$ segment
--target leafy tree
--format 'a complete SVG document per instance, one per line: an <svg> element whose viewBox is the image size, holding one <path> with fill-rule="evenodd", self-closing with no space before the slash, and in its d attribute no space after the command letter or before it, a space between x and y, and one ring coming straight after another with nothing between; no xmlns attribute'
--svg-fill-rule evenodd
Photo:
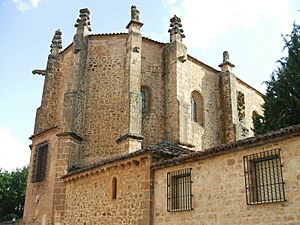
<svg viewBox="0 0 300 225"><path fill-rule="evenodd" d="M287 49L288 55L279 60L277 69L272 72L270 81L265 82L267 86L266 94L264 98L265 102L263 106L264 112L264 116L257 116L253 118L255 135L263 134L267 132L300 123L300 26L294 23L291 34L285 35L283 39L285 44L284 49Z"/></svg>
<svg viewBox="0 0 300 225"><path fill-rule="evenodd" d="M23 215L23 213L25 198L26 183L28 174L28 167L24 167L21 169L17 169L11 172L5 171L0 168L0 222L11 220L14 218L21 218Z"/></svg>

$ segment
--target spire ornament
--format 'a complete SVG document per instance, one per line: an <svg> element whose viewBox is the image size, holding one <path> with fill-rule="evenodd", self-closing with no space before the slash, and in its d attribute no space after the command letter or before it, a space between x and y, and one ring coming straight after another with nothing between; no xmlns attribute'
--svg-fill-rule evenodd
<svg viewBox="0 0 300 225"><path fill-rule="evenodd" d="M135 5L132 5L131 8L131 19L127 26L126 27L127 29L132 30L140 30L140 29L143 25L142 21L141 23L139 17L140 12Z"/></svg>
<svg viewBox="0 0 300 225"><path fill-rule="evenodd" d="M177 41L182 41L182 38L185 38L184 32L182 28L181 19L175 15L170 20L171 24L170 25L170 29L168 31L170 34L170 42Z"/></svg>
<svg viewBox="0 0 300 225"><path fill-rule="evenodd" d="M56 29L54 36L52 40L52 44L50 46L50 54L53 56L57 56L62 48L62 37L61 39L62 32L58 29L57 31Z"/></svg>
<svg viewBox="0 0 300 225"><path fill-rule="evenodd" d="M88 8L82 8L84 9L80 9L79 13L80 13L79 17L76 21L76 24L74 25L78 30L80 29L87 28L88 31L91 31L90 22L90 12Z"/></svg>
<svg viewBox="0 0 300 225"><path fill-rule="evenodd" d="M134 5L132 5L131 8L131 20L139 21L139 13L140 13L136 6Z"/></svg>
<svg viewBox="0 0 300 225"><path fill-rule="evenodd" d="M223 54L223 62L218 66L221 68L222 72L229 71L230 71L231 73L232 69L236 66L230 62L229 59L230 59L228 51L224 51Z"/></svg>

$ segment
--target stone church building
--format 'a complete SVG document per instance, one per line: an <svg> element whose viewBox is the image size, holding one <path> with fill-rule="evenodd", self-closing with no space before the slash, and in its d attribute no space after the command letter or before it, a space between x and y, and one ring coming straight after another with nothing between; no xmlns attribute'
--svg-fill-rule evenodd
<svg viewBox="0 0 300 225"><path fill-rule="evenodd" d="M170 43L163 43L141 36L142 24L136 6L131 7L131 19L126 27L128 33L90 34L90 11L82 8L75 25L76 31L73 42L62 51L61 30L55 31L46 68L32 71L45 77L41 106L37 109L34 133L31 137L31 156L23 223L33 225L59 225L134 224L138 225L175 224L195 225L220 224L300 224L300 126L294 126L253 138L251 119L262 112L263 96L255 89L234 75L228 52L220 54L220 71L187 54L187 48L183 42L184 32L180 18L174 16L170 21Z"/></svg>

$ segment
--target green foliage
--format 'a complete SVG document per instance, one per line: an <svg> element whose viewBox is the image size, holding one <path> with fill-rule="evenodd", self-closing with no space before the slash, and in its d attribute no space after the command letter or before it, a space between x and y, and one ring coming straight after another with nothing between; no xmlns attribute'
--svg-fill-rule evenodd
<svg viewBox="0 0 300 225"><path fill-rule="evenodd" d="M23 213L25 198L26 183L28 174L28 167L24 167L21 169L17 169L11 172L5 171L0 168L0 222L12 220L14 218L22 218Z"/></svg>
<svg viewBox="0 0 300 225"><path fill-rule="evenodd" d="M265 102L263 106L264 112L264 116L258 116L253 118L255 135L263 134L267 132L300 123L300 25L294 24L291 34L285 35L283 39L285 44L284 49L287 49L288 53L287 57L281 58L278 62L278 68L272 72L270 81L266 81L267 87L266 94L264 98Z"/></svg>

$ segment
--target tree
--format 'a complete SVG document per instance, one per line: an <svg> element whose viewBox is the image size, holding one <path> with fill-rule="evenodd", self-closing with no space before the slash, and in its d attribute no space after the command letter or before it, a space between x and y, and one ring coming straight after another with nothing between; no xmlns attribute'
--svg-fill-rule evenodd
<svg viewBox="0 0 300 225"><path fill-rule="evenodd" d="M11 220L14 218L18 219L22 217L23 213L25 198L26 183L28 174L28 167L24 167L21 169L17 169L11 172L5 171L0 170L0 222Z"/></svg>
<svg viewBox="0 0 300 225"><path fill-rule="evenodd" d="M300 26L294 23L292 33L284 36L284 49L287 49L288 55L282 58L278 61L279 66L272 72L270 81L265 82L267 86L266 94L264 98L265 102L263 106L264 114L263 116L257 116L253 119L255 135L263 134L267 132L300 123Z"/></svg>

